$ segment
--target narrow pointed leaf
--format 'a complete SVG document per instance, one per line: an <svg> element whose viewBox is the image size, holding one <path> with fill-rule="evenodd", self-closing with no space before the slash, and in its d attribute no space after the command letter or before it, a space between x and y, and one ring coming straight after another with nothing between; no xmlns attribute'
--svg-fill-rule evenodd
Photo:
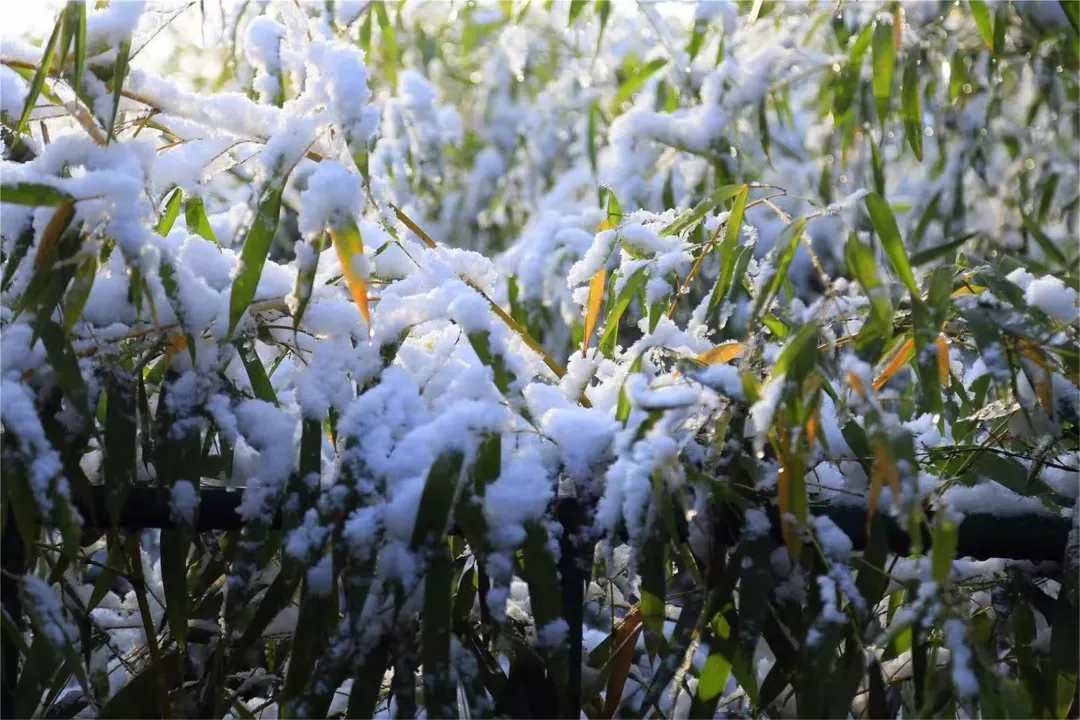
<svg viewBox="0 0 1080 720"><path fill-rule="evenodd" d="M284 185L284 181L268 190L259 205L253 222L246 236L240 259L241 271L234 280L230 297L229 336L234 331L241 318L253 301L261 275L279 219L282 193Z"/></svg>
<svg viewBox="0 0 1080 720"><path fill-rule="evenodd" d="M22 133L28 122L31 114L41 93L50 70L55 54L58 39L64 24L64 16L62 15L57 21L49 38L46 43L41 59L30 83L23 110L15 129L17 135Z"/></svg>
<svg viewBox="0 0 1080 720"><path fill-rule="evenodd" d="M920 293L895 217L887 202L880 196L875 193L868 193L864 199L865 204L875 230L894 269L901 280L909 290L913 297L919 297Z"/></svg>

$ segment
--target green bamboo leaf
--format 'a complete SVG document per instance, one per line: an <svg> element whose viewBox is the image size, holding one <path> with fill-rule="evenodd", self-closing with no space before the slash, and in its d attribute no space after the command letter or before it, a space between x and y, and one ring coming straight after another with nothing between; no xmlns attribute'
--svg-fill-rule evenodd
<svg viewBox="0 0 1080 720"><path fill-rule="evenodd" d="M272 187L264 194L244 242L240 260L242 270L233 282L230 300L230 313L228 334L231 336L239 321L254 299L259 280L279 221L282 192L284 187L284 178L280 183Z"/></svg>
<svg viewBox="0 0 1080 720"><path fill-rule="evenodd" d="M994 52L994 36L990 11L985 0L969 0L969 7L974 21L980 35L989 49Z"/></svg>
<svg viewBox="0 0 1080 720"><path fill-rule="evenodd" d="M87 389L78 364L78 359L61 326L50 320L46 319L38 323L38 333L43 343L58 384L72 404L92 426L93 416L89 409Z"/></svg>
<svg viewBox="0 0 1080 720"><path fill-rule="evenodd" d="M185 218L188 229L216 245L220 245L209 222L205 209L204 203L202 198L197 196L190 196L185 203Z"/></svg>
<svg viewBox="0 0 1080 720"><path fill-rule="evenodd" d="M126 562L123 555L122 544L110 537L109 541L109 550L105 568L100 568L100 572L95 581L93 589L87 604L87 612L98 606L114 585L119 575L117 569L123 567Z"/></svg>
<svg viewBox="0 0 1080 720"><path fill-rule="evenodd" d="M384 640L358 665L350 693L346 714L347 718L361 718L374 717L382 682L389 663L389 642Z"/></svg>
<svg viewBox="0 0 1080 720"><path fill-rule="evenodd" d="M81 316L94 283L98 266L98 260L96 256L91 256L80 264L73 281L68 291L63 304L64 311L63 315L65 335L69 336L74 325Z"/></svg>
<svg viewBox="0 0 1080 720"><path fill-rule="evenodd" d="M994 22L994 31L992 49L995 54L999 54L1005 50L1005 34L1008 24L1008 13L1009 3L1004 3L998 2L996 8Z"/></svg>
<svg viewBox="0 0 1080 720"><path fill-rule="evenodd" d="M17 182L0 186L0 202L20 205L43 206L51 206L58 207L74 200L72 196L65 192L43 183L27 182Z"/></svg>
<svg viewBox="0 0 1080 720"><path fill-rule="evenodd" d="M917 159L921 162L923 157L923 137L922 114L918 81L918 60L917 55L913 53L908 59L904 69L901 95L902 105L902 111L907 141Z"/></svg>
<svg viewBox="0 0 1080 720"><path fill-rule="evenodd" d="M64 658L67 666L75 676L84 693L90 695L90 688L85 666L78 655L79 637L75 628L68 622L59 623L49 613L44 612L39 604L32 597L26 597L24 588L23 607L36 636L41 635L45 637L56 655ZM43 581L33 576L26 576L39 585L45 591L52 592L51 588ZM63 679L67 680L66 674Z"/></svg>
<svg viewBox="0 0 1080 720"><path fill-rule="evenodd" d="M948 511L937 513L934 518L933 539L931 555L932 580L941 588L947 587L958 542L958 526L949 515Z"/></svg>
<svg viewBox="0 0 1080 720"><path fill-rule="evenodd" d="M424 590L421 647L425 706L429 717L458 717L456 702L456 684L452 678L450 664L450 645L452 614L451 598L453 571L452 561L445 541L439 540L429 558L424 580Z"/></svg>
<svg viewBox="0 0 1080 720"><path fill-rule="evenodd" d="M166 200L164 209L155 230L162 237L167 236L171 230L179 214L182 201L182 191L178 186L172 192Z"/></svg>
<svg viewBox="0 0 1080 720"><path fill-rule="evenodd" d="M104 476L111 525L115 531L128 489L135 481L136 436L136 391L132 376L115 371L108 374L106 381L106 406L104 448Z"/></svg>
<svg viewBox="0 0 1080 720"><path fill-rule="evenodd" d="M292 702L300 697L301 693L308 684L317 661L337 619L337 597L333 592L322 595L311 592L305 578L302 583L298 617L289 664L282 693L288 706L293 712L292 717L303 717L296 714ZM329 706L329 697L325 704Z"/></svg>
<svg viewBox="0 0 1080 720"><path fill-rule="evenodd" d="M863 60L867 51L870 47L874 28L873 24L868 24L860 32L852 46L848 61L845 65L837 82L834 94L833 107L835 116L839 118L845 115L852 105L857 94Z"/></svg>
<svg viewBox="0 0 1080 720"><path fill-rule="evenodd" d="M374 11L380 28L381 38L380 50L383 56L383 68L387 74L391 88L397 90L397 69L401 64L400 53L395 31L389 19L384 1L374 2Z"/></svg>
<svg viewBox="0 0 1080 720"><path fill-rule="evenodd" d="M872 53L873 75L872 86L879 123L884 127L889 107L893 84L896 53L893 24L879 21L874 23L874 28L872 42Z"/></svg>
<svg viewBox="0 0 1080 720"><path fill-rule="evenodd" d="M177 644L182 650L186 648L190 607L190 597L187 581L187 561L191 543L191 533L190 529L172 528L161 529L160 538L160 562L169 627Z"/></svg>
<svg viewBox="0 0 1080 720"><path fill-rule="evenodd" d="M0 280L0 291L7 291L13 279L18 268L28 252L33 243L35 233L32 225L26 228L17 238L9 256L7 257L2 280Z"/></svg>
<svg viewBox="0 0 1080 720"><path fill-rule="evenodd" d="M595 8L600 24L597 38L595 55L599 55L601 44L611 10L611 0L596 0Z"/></svg>
<svg viewBox="0 0 1080 720"><path fill-rule="evenodd" d="M571 0L569 11L568 27L573 25L584 9L586 4L586 0Z"/></svg>
<svg viewBox="0 0 1080 720"><path fill-rule="evenodd" d="M867 132L868 142L871 148L872 158L872 167L875 191L881 196L885 197L885 184L884 163L877 144L874 140L873 136L871 132Z"/></svg>
<svg viewBox="0 0 1080 720"><path fill-rule="evenodd" d="M114 132L124 81L128 72L131 49L131 39L122 40L118 48L112 80L113 90L113 105L108 126L108 142L115 138Z"/></svg>
<svg viewBox="0 0 1080 720"><path fill-rule="evenodd" d="M770 138L767 111L767 106L766 99L762 98L758 108L757 117L758 115L758 126L760 143L764 154L767 160L771 163L770 150Z"/></svg>
<svg viewBox="0 0 1080 720"><path fill-rule="evenodd" d="M647 278L646 267L642 266L626 282L609 309L604 321L604 330L598 343L599 350L607 357L613 352L619 324L621 318L638 289Z"/></svg>
<svg viewBox="0 0 1080 720"><path fill-rule="evenodd" d="M527 584L536 627L541 630L562 618L561 586L558 580L557 565L555 559L548 550L548 534L544 526L536 520L526 523L526 539L521 549L524 562L523 576ZM564 659L561 653L548 659L560 678L565 671Z"/></svg>
<svg viewBox="0 0 1080 720"><path fill-rule="evenodd" d="M415 550L426 545L432 545L439 538L443 537L448 529L449 516L452 502L461 472L464 458L460 452L448 452L439 456L431 467L419 504L410 547Z"/></svg>
<svg viewBox="0 0 1080 720"><path fill-rule="evenodd" d="M599 111L598 105L595 98L590 104L587 120L587 152L591 170L592 170L594 177L597 173L596 131L596 118Z"/></svg>
<svg viewBox="0 0 1080 720"><path fill-rule="evenodd" d="M691 37L686 49L689 60L692 62L700 51L704 43L705 37L708 27L708 22L704 20L695 20L694 26Z"/></svg>
<svg viewBox="0 0 1080 720"><path fill-rule="evenodd" d="M706 602L706 592L698 588L685 596L681 613L670 638L666 643L664 651L664 658L659 664L646 690L641 707L643 711L657 706L661 694L675 676L677 672L686 662L686 654L693 644L693 639L701 620L701 614Z"/></svg>
<svg viewBox="0 0 1080 720"><path fill-rule="evenodd" d="M724 185L714 190L711 194L666 227L661 230L660 235L665 236L679 234L690 229L703 219L705 215L725 201L733 197L747 187L746 185Z"/></svg>
<svg viewBox="0 0 1080 720"><path fill-rule="evenodd" d="M871 249L858 240L854 233L850 233L845 249L845 259L849 273L860 283L871 304L870 312L863 325L856 340L856 345L858 349L869 348L874 341L888 342L892 334L893 324L893 307L887 288L881 283L878 272L878 268Z"/></svg>
<svg viewBox="0 0 1080 720"><path fill-rule="evenodd" d="M1031 234L1045 254L1045 255L1063 268L1067 267L1068 261L1056 242L1049 237L1035 221L1020 207L1020 211L1024 226Z"/></svg>
<svg viewBox="0 0 1080 720"><path fill-rule="evenodd" d="M295 563L286 559L270 586L260 601L255 613L247 624L240 639L233 651L239 653L251 646L262 634L271 621L290 605L304 575Z"/></svg>
<svg viewBox="0 0 1080 720"><path fill-rule="evenodd" d="M278 405L276 394L264 367L256 351L253 341L242 342L237 340L233 344L245 368L255 397L266 402Z"/></svg>
<svg viewBox="0 0 1080 720"><path fill-rule="evenodd" d="M933 247L925 249L911 255L910 260L910 264L913 268L922 266L940 258L948 254L952 251L962 246L977 233L971 232Z"/></svg>
<svg viewBox="0 0 1080 720"><path fill-rule="evenodd" d="M74 86L77 92L81 92L82 86L82 80L85 64L86 55L87 13L86 3L81 0L68 4L74 14L74 35L75 51Z"/></svg>
<svg viewBox="0 0 1080 720"><path fill-rule="evenodd" d="M772 302L778 293L799 245L799 241L808 221L806 218L799 218L788 225L775 240L774 251L779 253L773 275L763 292L756 299L748 326L753 328Z"/></svg>
<svg viewBox="0 0 1080 720"><path fill-rule="evenodd" d="M869 193L864 197L864 202L875 230L894 269L901 280L915 298L919 297L920 293L904 246L894 214L888 204L881 196L874 193Z"/></svg>
<svg viewBox="0 0 1080 720"><path fill-rule="evenodd" d="M735 281L735 273L738 259L736 251L739 245L739 235L741 231L748 197L749 188L745 186L735 197L733 206L726 223L724 238L720 246L721 269L713 295L713 299L717 302L728 295L730 289Z"/></svg>
<svg viewBox="0 0 1080 720"><path fill-rule="evenodd" d="M15 129L16 135L21 134L24 130L43 88L55 55L57 42L64 24L64 14L61 14L54 26L53 30L45 46L41 59L30 83L23 110Z"/></svg>
<svg viewBox="0 0 1080 720"><path fill-rule="evenodd" d="M1067 18L1071 27L1075 33L1080 33L1080 4L1076 3L1071 0L1059 0L1059 4Z"/></svg>
<svg viewBox="0 0 1080 720"><path fill-rule="evenodd" d="M620 114L622 106L646 81L650 77L667 64L667 58L657 58L642 65L637 66L620 86L612 102L611 111L613 115Z"/></svg>

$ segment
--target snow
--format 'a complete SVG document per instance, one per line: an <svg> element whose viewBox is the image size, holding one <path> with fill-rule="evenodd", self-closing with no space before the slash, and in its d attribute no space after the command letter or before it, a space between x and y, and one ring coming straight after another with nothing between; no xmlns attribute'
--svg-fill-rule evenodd
<svg viewBox="0 0 1080 720"><path fill-rule="evenodd" d="M1055 494L1023 497L979 474L947 478L933 453L963 444L996 443L986 423L970 428L959 387L944 388L945 411L923 414L915 373L906 369L878 393L872 387L884 361L857 339L869 306L860 284L844 278L846 237L870 240L862 207L872 177L867 148L842 135L863 125L820 113L820 83L835 87L850 47L837 54L833 21L852 29L878 16L881 7L778 6L751 23L748 6L719 0L612 7L603 38L591 3L578 23L516 3L512 18L496 5L466 8L476 33L459 43L464 16L446 3L386 5L401 55L395 59L369 4L263 3L185 8L158 33L163 5L116 1L87 10L91 68L111 68L118 42L136 39L115 140L99 145L68 115L38 107L26 141L36 157L2 159L4 182L45 184L76 196L74 227L82 232L53 272L100 259L80 318L65 330L94 413L101 403L106 368L143 373L147 405L137 412L139 434L166 411L224 468L216 478L187 476L168 489L172 520L193 524L203 483L238 488L241 520L257 531L284 505L303 517L262 570L243 558L228 570L229 589L260 589L291 562L317 595L333 592L335 562L377 561L366 605L347 613L333 650L359 658L394 619L416 616L427 558L410 540L434 464L451 452L463 457L445 524L467 500L483 519L485 553L456 558L485 568L492 588L475 602L498 619L533 627L538 647L563 647L570 629L562 620L540 627L517 557L530 527L545 528L553 557L561 551L555 500L575 496L587 510L579 534L609 570L617 612L605 603L606 577L590 587L585 640L593 648L610 620L640 596L640 552L653 531L668 532L664 501L699 559L710 562L714 498L739 479L756 489L741 523L744 539L768 536L784 444L802 454L810 502L865 506L869 465L851 431L862 431L871 445L910 436L916 456L897 463L902 493L885 490L877 508L905 522L917 503L941 512L1064 517L1078 495L1076 452L1050 447L1040 478ZM1037 97L1044 54L1003 67L1002 103L987 104L982 62L964 102L924 97L926 129L952 130L941 114L959 109L960 132L1015 139L1020 155L980 147L976 174L970 142L926 142L924 162L913 159L893 118L873 134L886 159L886 195L909 239L929 201L965 212L961 225L931 220L916 251L942 244L962 230L978 230L964 257L993 267L1027 248L1015 200L1001 195L1024 177L1037 196L1056 175L1042 231L1071 258L1076 219L1067 209L1076 180L1066 139ZM62 447L86 421L67 398L48 411L73 380L36 334L37 308L25 307L55 208L4 203L0 217L0 274L11 274L0 295L0 409L7 462L25 476L37 510L51 517L71 495L62 455L96 484L108 470L108 431L99 420L82 448ZM988 290L951 299L949 361L968 390L983 376L986 407L1022 405L1037 427L1016 412L1004 442L1037 444L1076 423L1077 389L1055 358L1075 345L1078 296L1067 275L1037 264L1007 274L1024 301L1013 306ZM855 587L855 544L832 520L817 514L809 524L828 571L794 562L785 546L769 554L778 602L799 605L820 594L821 614L807 620L807 644L820 643L832 625L871 611ZM750 322L751 309L779 267L774 247L787 216L811 219L807 240L828 275L823 285L801 245L771 311L791 332L812 321L819 329L817 361L807 380L773 370L786 341ZM978 691L963 611L929 582L929 561L900 558L889 574L919 586L883 631L943 619L952 680L964 700ZM709 239L730 222L730 201L703 212L700 229L663 233L717 185L754 180L736 251L752 254L747 271L711 313L712 288L729 261ZM249 310L231 337L228 325L242 244L262 196L281 188L283 209ZM181 216L165 238L154 231L172 189L203 200L221 247L196 235ZM134 599L111 593L94 612L133 657L145 640L123 625L136 613ZM285 491L299 463L302 423L316 423L319 470L304 474L312 505ZM904 7L904 47L939 51L936 12ZM346 269L332 246L317 255L315 239L355 223L365 246ZM599 332L582 357L580 338L592 277L607 272ZM0 109L9 125L21 114L28 84L6 64L0 67ZM233 343L253 343L278 402L257 399ZM54 588L28 578L30 600L50 617L50 640L62 640L65 619ZM497 435L502 453L482 495L467 496L480 446ZM622 77L652 59L666 63L624 102L614 103ZM952 579L1004 576L1007 562L956 559ZM112 115L112 93L88 70L82 90L98 119ZM633 279L615 344L599 348L604 319ZM4 31L4 62L37 62L42 49ZM372 319L366 323L341 277L348 269L367 280ZM978 310L1007 329L996 342L973 341L968 314ZM731 340L744 344L737 362L703 366L693 358ZM1030 356L1014 380L1013 334L1050 357L1049 371ZM143 536L149 588L163 594L153 532ZM617 196L624 215L604 231L600 186ZM158 469L140 441L135 452L139 483L154 483ZM977 35L966 12L947 17L948 36ZM50 318L63 325L78 299L69 285ZM468 679L478 666L454 639L454 668ZM210 49L228 54L235 29L235 63L225 75ZM371 57L355 38L362 22L374 23ZM679 715L690 700L663 693L664 714ZM293 632L296 609L275 618L274 631ZM646 683L654 671L642 649L634 666ZM707 30L693 60L686 50L695 28ZM105 673L120 667L97 651L91 666ZM74 97L61 79L46 86L66 103ZM771 158L762 150L761 121L770 127ZM137 277L147 286L141 307L132 302ZM122 668L108 679L113 693L128 678ZM195 360L178 348L184 335L194 342ZM536 344L566 371L550 369ZM84 601L93 589L70 579ZM199 626L220 633L219 617ZM436 240L430 249L412 222ZM476 353L485 336L491 357Z"/></svg>
<svg viewBox="0 0 1080 720"><path fill-rule="evenodd" d="M1025 289L1024 296L1027 303L1042 310L1056 320L1065 323L1072 323L1080 314L1077 291L1073 288L1066 286L1061 279L1048 275L1032 281Z"/></svg>
<svg viewBox="0 0 1080 720"><path fill-rule="evenodd" d="M186 480L179 480L173 486L171 490L170 515L175 520L189 526L194 524L196 510L199 498L194 485Z"/></svg>

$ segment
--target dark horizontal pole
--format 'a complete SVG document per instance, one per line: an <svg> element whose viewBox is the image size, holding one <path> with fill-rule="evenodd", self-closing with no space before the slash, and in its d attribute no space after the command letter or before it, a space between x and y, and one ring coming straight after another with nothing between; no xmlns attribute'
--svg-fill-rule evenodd
<svg viewBox="0 0 1080 720"><path fill-rule="evenodd" d="M973 513L966 516L959 526L957 556L979 559L998 558L1028 560L1032 562L1062 561L1071 519L1051 515L1030 513L1004 517L990 514ZM170 489L151 486L134 486L129 489L119 517L119 527L128 530L178 527L170 512ZM237 512L243 496L243 488L201 487L195 527L200 531L242 529L243 523ZM813 514L827 516L850 538L856 550L864 549L866 542L866 511L857 505L825 505L810 508ZM104 486L94 485L87 498L76 498L75 503L87 528L104 529L109 527L107 496ZM886 518L889 552L906 556L911 552L909 535L891 518ZM769 512L776 536L779 537L779 520L774 510ZM270 524L273 529L281 526L281 514L277 513ZM730 513L732 524L736 524L739 514ZM923 537L925 548L930 546L928 534ZM731 530L737 534L740 528L732 526Z"/></svg>

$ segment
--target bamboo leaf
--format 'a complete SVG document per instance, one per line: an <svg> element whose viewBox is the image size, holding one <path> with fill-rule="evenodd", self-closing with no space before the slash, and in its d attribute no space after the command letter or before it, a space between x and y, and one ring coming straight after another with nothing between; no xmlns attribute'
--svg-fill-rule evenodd
<svg viewBox="0 0 1080 720"><path fill-rule="evenodd" d="M185 220L189 230L195 233L216 245L220 245L209 222L205 209L204 203L202 198L197 196L190 196L185 203Z"/></svg>
<svg viewBox="0 0 1080 720"><path fill-rule="evenodd" d="M97 256L91 256L80 264L73 281L64 300L64 315L63 313L65 335L70 336L71 331L75 324L81 316L93 286L98 266Z"/></svg>
<svg viewBox="0 0 1080 720"><path fill-rule="evenodd" d="M570 4L568 20L568 27L573 25L584 9L586 4L586 0L571 0Z"/></svg>
<svg viewBox="0 0 1080 720"><path fill-rule="evenodd" d="M178 186L172 192L166 201L164 210L155 229L158 235L165 237L171 230L179 214L182 201L182 191Z"/></svg>
<svg viewBox="0 0 1080 720"><path fill-rule="evenodd" d="M602 718L614 718L623 694L623 690L633 661L635 645L642 629L642 614L640 605L635 605L617 626L612 637L610 667L606 690Z"/></svg>
<svg viewBox="0 0 1080 720"><path fill-rule="evenodd" d="M582 357L586 356L589 345L597 327L597 323L603 303L606 278L607 274L606 269L602 267L593 277L590 282L586 314L584 320L584 335L582 349Z"/></svg>
<svg viewBox="0 0 1080 720"><path fill-rule="evenodd" d="M365 276L362 238L359 229L354 222L350 220L341 227L330 229L330 234L351 294L359 309L370 331L371 323L367 285Z"/></svg>
<svg viewBox="0 0 1080 720"><path fill-rule="evenodd" d="M934 519L933 540L931 551L931 577L938 587L947 587L958 542L958 529L949 512L945 510L936 514Z"/></svg>
<svg viewBox="0 0 1080 720"><path fill-rule="evenodd" d="M893 83L896 52L896 44L894 40L893 24L879 21L874 24L872 48L873 78L872 82L873 92L879 122L883 128L889 107Z"/></svg>
<svg viewBox="0 0 1080 720"><path fill-rule="evenodd" d="M187 647L188 624L190 609L190 596L187 583L187 560L191 544L191 531L187 529L167 528L160 531L160 562L169 626L177 645L183 650Z"/></svg>
<svg viewBox="0 0 1080 720"><path fill-rule="evenodd" d="M73 85L78 93L82 90L82 79L85 65L87 34L87 11L85 2L79 0L70 4L74 15L75 30L74 28L75 58L74 76Z"/></svg>
<svg viewBox="0 0 1080 720"><path fill-rule="evenodd" d="M451 601L453 566L445 541L439 540L430 556L424 579L424 591L421 648L425 705L428 717L458 717L456 702L456 684L451 677L450 658L450 643L452 615Z"/></svg>
<svg viewBox="0 0 1080 720"><path fill-rule="evenodd" d="M969 7L978 32L984 41L988 49L994 52L994 36L990 11L985 0L969 0Z"/></svg>
<svg viewBox="0 0 1080 720"><path fill-rule="evenodd" d="M438 457L429 471L426 483L419 503L410 546L414 550L424 546L432 546L447 533L452 502L461 472L464 458L460 452L447 452Z"/></svg>
<svg viewBox="0 0 1080 720"><path fill-rule="evenodd" d="M768 281L764 290L756 299L748 326L753 327L770 305L778 293L799 245L799 241L806 226L807 218L799 218L788 225L775 240L775 251L780 253L771 280Z"/></svg>
<svg viewBox="0 0 1080 720"><path fill-rule="evenodd" d="M619 324L621 317L639 288L647 277L646 267L641 267L624 283L623 287L610 307L604 321L604 330L599 341L598 345L602 353L609 358L613 351Z"/></svg>
<svg viewBox="0 0 1080 720"><path fill-rule="evenodd" d="M70 194L45 183L27 182L15 182L0 186L0 202L20 205L43 206L53 206L57 207L72 203L74 199Z"/></svg>
<svg viewBox="0 0 1080 720"><path fill-rule="evenodd" d="M322 232L309 242L311 253L311 261L300 263L297 273L297 277L292 296L296 299L296 306L292 313L294 331L299 328L313 293L314 282L317 274L319 257L324 250L327 242L328 233Z"/></svg>
<svg viewBox="0 0 1080 720"><path fill-rule="evenodd" d="M693 227L704 218L706 214L725 201L733 197L747 187L746 185L726 185L716 188L712 193L666 227L661 230L660 235L665 236L679 234Z"/></svg>
<svg viewBox="0 0 1080 720"><path fill-rule="evenodd" d="M231 293L228 335L232 335L239 321L254 299L259 280L278 224L284 181L270 188L264 195L256 212L255 217L245 239L240 260L241 270L234 280Z"/></svg>
<svg viewBox="0 0 1080 720"><path fill-rule="evenodd" d="M736 341L729 341L715 346L697 356L696 360L701 363L709 365L729 362L739 356L742 352L744 348L743 343Z"/></svg>
<svg viewBox="0 0 1080 720"><path fill-rule="evenodd" d="M716 287L714 291L713 301L718 302L727 296L730 289L736 281L735 277L738 261L736 253L739 243L739 236L742 227L749 190L748 186L744 186L735 196L733 207L726 223L724 238L720 246L721 268Z"/></svg>
<svg viewBox="0 0 1080 720"><path fill-rule="evenodd" d="M911 268L895 217L887 202L880 196L875 193L869 193L864 197L864 202L870 216L873 226L894 269L901 280L907 287L911 293L913 298L918 298L920 293L916 280Z"/></svg>
<svg viewBox="0 0 1080 720"><path fill-rule="evenodd" d="M79 367L77 357L62 328L54 322L46 319L38 323L38 333L45 347L48 358L60 387L69 401L92 427L93 417L89 409L86 385Z"/></svg>
<svg viewBox="0 0 1080 720"><path fill-rule="evenodd" d="M254 341L242 342L237 340L233 344L245 368L255 397L266 402L278 405L277 397L269 378L255 348Z"/></svg>
<svg viewBox="0 0 1080 720"><path fill-rule="evenodd" d="M35 258L35 268L48 272L57 260L67 258L60 258L56 256L59 242L63 234L67 229L75 215L74 201L69 201L58 208L51 218L42 235Z"/></svg>
<svg viewBox="0 0 1080 720"><path fill-rule="evenodd" d="M597 130L596 125L596 120L599 110L596 100L593 100L590 105L587 120L587 152L591 170L594 176L597 174L597 166L596 135Z"/></svg>
<svg viewBox="0 0 1080 720"><path fill-rule="evenodd" d="M633 96L633 95L650 77L667 64L667 58L657 58L638 66L620 86L612 102L611 113L616 116L621 110L622 105Z"/></svg>
<svg viewBox="0 0 1080 720"><path fill-rule="evenodd" d="M113 90L113 105L108 126L108 142L114 139L115 126L122 92L123 83L127 75L131 50L131 39L122 40L118 48L112 80Z"/></svg>
<svg viewBox="0 0 1080 720"><path fill-rule="evenodd" d="M856 98L863 60L870 47L874 29L874 24L868 24L860 32L852 46L848 61L843 68L834 93L834 113L838 118L846 115Z"/></svg>
<svg viewBox="0 0 1080 720"><path fill-rule="evenodd" d="M54 26L51 35L47 41L40 61L32 77L21 115L15 129L16 135L21 134L25 129L31 114L44 87L45 81L49 74L55 53L57 42L64 24L64 14L61 14Z"/></svg>
<svg viewBox="0 0 1080 720"><path fill-rule="evenodd" d="M892 377L911 360L915 353L915 341L913 337L908 337L904 341L891 356L890 360L886 366L878 375L874 380L873 387L875 391L879 391L888 381Z"/></svg>
<svg viewBox="0 0 1080 720"><path fill-rule="evenodd" d="M923 137L922 114L918 80L918 56L913 53L908 59L904 69L901 94L902 110L906 139L917 159L921 162L923 158Z"/></svg>

